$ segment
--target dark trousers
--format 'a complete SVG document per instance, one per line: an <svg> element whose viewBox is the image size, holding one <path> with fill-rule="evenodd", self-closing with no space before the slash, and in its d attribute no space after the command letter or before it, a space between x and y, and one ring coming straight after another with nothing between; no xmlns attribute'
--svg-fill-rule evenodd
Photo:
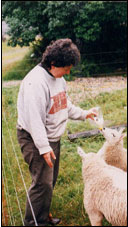
<svg viewBox="0 0 128 227"><path fill-rule="evenodd" d="M43 223L47 220L50 208L52 197L53 189L55 185L57 179L59 168L60 146L60 141L56 142L50 142L50 145L54 152L56 157L56 160L51 159L54 165L51 169L45 161L42 155L40 155L38 150L36 147L30 134L24 130L17 129L17 135L18 139L25 162L29 165L29 170L31 175L32 181L31 185L28 191L28 193L33 209L36 219L37 223ZM27 198L26 206L25 217L24 223L25 221L25 225L35 225L35 224L31 210L29 203Z"/></svg>

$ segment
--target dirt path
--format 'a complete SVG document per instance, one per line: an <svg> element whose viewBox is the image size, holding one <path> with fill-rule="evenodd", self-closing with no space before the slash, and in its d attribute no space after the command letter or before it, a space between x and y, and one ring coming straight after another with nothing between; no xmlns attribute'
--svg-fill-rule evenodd
<svg viewBox="0 0 128 227"><path fill-rule="evenodd" d="M16 80L12 81L6 81L2 82L2 86L3 88L7 88L14 87L20 85L21 81L22 80Z"/></svg>

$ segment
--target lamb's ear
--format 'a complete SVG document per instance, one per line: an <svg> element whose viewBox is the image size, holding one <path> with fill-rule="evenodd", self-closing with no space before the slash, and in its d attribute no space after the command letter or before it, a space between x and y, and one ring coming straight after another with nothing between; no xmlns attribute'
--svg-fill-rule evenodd
<svg viewBox="0 0 128 227"><path fill-rule="evenodd" d="M127 135L128 134L124 133L122 134L123 138L127 136Z"/></svg>
<svg viewBox="0 0 128 227"><path fill-rule="evenodd" d="M119 131L121 134L125 129L125 127L122 127Z"/></svg>
<svg viewBox="0 0 128 227"><path fill-rule="evenodd" d="M86 155L82 148L78 147L77 146L77 151L79 155L83 158L85 158Z"/></svg>
<svg viewBox="0 0 128 227"><path fill-rule="evenodd" d="M123 133L120 137L120 142L125 136L126 138L126 133Z"/></svg>

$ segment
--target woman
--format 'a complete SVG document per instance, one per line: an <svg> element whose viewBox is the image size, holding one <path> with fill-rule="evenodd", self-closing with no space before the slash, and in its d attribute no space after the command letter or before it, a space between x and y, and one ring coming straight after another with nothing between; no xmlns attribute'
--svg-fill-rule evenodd
<svg viewBox="0 0 128 227"><path fill-rule="evenodd" d="M58 176L60 151L60 139L65 130L68 118L76 120L84 120L88 118L92 118L97 115L94 108L87 111L73 105L67 98L66 83L63 77L65 74L69 74L72 67L78 64L80 60L80 53L76 45L71 41L73 40L66 38L68 39L60 39L51 43L46 49L42 57L42 62L30 71L23 80L19 91L17 104L18 114L17 134L19 143L25 160L28 164L32 179L32 183L28 191L29 198L31 203L27 200L25 218L24 222L26 226L30 226L37 225L44 226L49 223L55 225L59 223L61 219L53 218L50 214L50 208L53 190ZM34 219L30 205L32 206L35 217Z"/></svg>

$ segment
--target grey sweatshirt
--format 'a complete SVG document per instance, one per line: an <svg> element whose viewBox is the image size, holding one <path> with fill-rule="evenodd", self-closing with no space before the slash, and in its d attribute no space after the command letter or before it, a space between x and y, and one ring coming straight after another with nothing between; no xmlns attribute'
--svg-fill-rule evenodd
<svg viewBox="0 0 128 227"><path fill-rule="evenodd" d="M37 148L41 154L47 153L53 149L49 146L49 141L53 142L58 141L64 132L66 127L66 125L68 118L72 119L85 120L86 115L89 112L73 105L67 97L66 82L63 77L61 78L55 78L50 75L45 69L38 65L32 69L26 76L23 80L21 84L18 96L17 104L18 116L18 125L25 130L30 133Z"/></svg>

